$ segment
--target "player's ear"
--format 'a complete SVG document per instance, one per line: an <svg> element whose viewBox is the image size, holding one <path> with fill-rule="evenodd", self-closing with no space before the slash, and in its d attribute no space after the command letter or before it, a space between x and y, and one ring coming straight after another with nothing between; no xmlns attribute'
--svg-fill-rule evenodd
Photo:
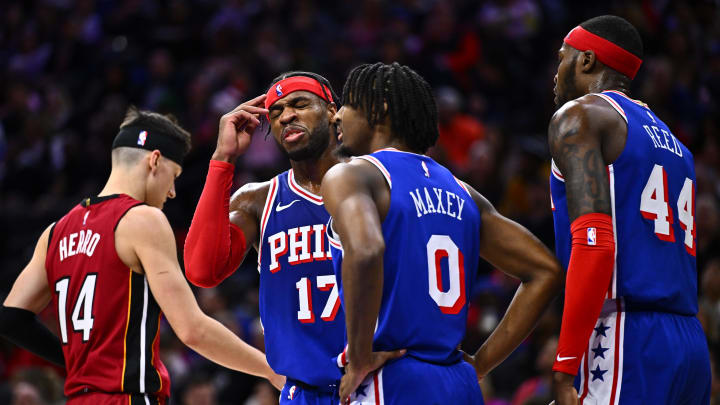
<svg viewBox="0 0 720 405"><path fill-rule="evenodd" d="M327 104L327 111L329 115L329 120L332 122L338 111L337 106L334 102L332 102Z"/></svg>
<svg viewBox="0 0 720 405"><path fill-rule="evenodd" d="M597 60L595 52L591 50L586 50L588 51L581 52L578 57L579 57L578 65L580 66L581 72L585 73L589 73L595 66Z"/></svg>
<svg viewBox="0 0 720 405"><path fill-rule="evenodd" d="M149 169L154 175L158 168L160 161L160 157L162 156L160 151L156 149L152 151L149 155L148 160Z"/></svg>

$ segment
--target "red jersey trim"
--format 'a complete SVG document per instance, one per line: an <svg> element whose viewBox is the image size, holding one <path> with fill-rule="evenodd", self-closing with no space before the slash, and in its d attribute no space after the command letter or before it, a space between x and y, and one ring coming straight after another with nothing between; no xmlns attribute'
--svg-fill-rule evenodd
<svg viewBox="0 0 720 405"><path fill-rule="evenodd" d="M372 156L368 155L359 156L355 159L361 159L367 161L373 165L379 170L386 180L391 190L392 188L392 183L390 174L381 162L376 158ZM389 151L392 149L385 149Z"/></svg>
<svg viewBox="0 0 720 405"><path fill-rule="evenodd" d="M261 216L260 230L258 246L258 273L262 272L261 271L262 249L264 242L265 244L264 238L265 230L269 217L273 205L277 194L278 193L279 183L278 177L276 175L270 182L270 187L263 210Z"/></svg>
<svg viewBox="0 0 720 405"><path fill-rule="evenodd" d="M614 100L610 97L605 94L599 93L592 93L595 95L599 97L600 97L606 101L620 114L627 124L628 120L627 117L624 111L620 105Z"/></svg>
<svg viewBox="0 0 720 405"><path fill-rule="evenodd" d="M288 183L289 187L294 193L307 200L317 205L323 205L323 201L322 197L312 193L309 191L303 188L295 181L294 176L294 172L291 168L288 173Z"/></svg>
<svg viewBox="0 0 720 405"><path fill-rule="evenodd" d="M624 93L619 91L613 90L607 90L602 93L612 93L617 94L636 104L641 106L645 108L649 108L647 104L639 100L633 99L628 96Z"/></svg>

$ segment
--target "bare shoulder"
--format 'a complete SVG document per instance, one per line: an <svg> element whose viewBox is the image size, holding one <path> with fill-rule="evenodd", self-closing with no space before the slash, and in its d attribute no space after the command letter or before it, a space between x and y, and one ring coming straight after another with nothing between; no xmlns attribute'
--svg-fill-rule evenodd
<svg viewBox="0 0 720 405"><path fill-rule="evenodd" d="M130 208L118 224L116 232L116 237L130 236L140 239L152 239L159 234L163 234L168 233L172 236L172 231L169 222L164 214L160 209L147 205L143 204Z"/></svg>
<svg viewBox="0 0 720 405"><path fill-rule="evenodd" d="M586 114L590 115L595 114L612 114L614 111L612 106L602 98L595 94L586 94L586 95L570 101L566 103L558 109L554 116L565 114Z"/></svg>
<svg viewBox="0 0 720 405"><path fill-rule="evenodd" d="M599 96L593 94L589 94L566 103L554 113L550 122L550 132L558 132L562 133L561 128L582 125L592 128L598 128L604 126L616 124L620 118L618 114L608 102Z"/></svg>
<svg viewBox="0 0 720 405"><path fill-rule="evenodd" d="M471 186L465 182L461 181L467 190L483 216L488 214L492 215L497 213L496 209L489 200L488 200L480 193Z"/></svg>
<svg viewBox="0 0 720 405"><path fill-rule="evenodd" d="M144 261L151 257L176 257L175 238L171 226L164 213L158 208L146 205L139 205L130 209L118 223L115 233L115 249L121 261L134 271L143 274L145 270Z"/></svg>
<svg viewBox="0 0 720 405"><path fill-rule="evenodd" d="M362 160L354 159L347 162L342 162L335 165L330 168L323 178L323 182L328 181L337 181L350 176L354 176L359 173L360 167L357 163L358 161L362 162Z"/></svg>
<svg viewBox="0 0 720 405"><path fill-rule="evenodd" d="M550 123L548 133L549 148L554 161L565 177L565 185L568 197L568 210L571 221L584 214L593 212L610 213L609 194L606 163L612 162L622 148L625 139L617 136L622 130L620 125L625 125L619 115L605 100L595 95L587 95L564 104L554 115ZM614 144L609 140L616 140L614 147L607 147Z"/></svg>
<svg viewBox="0 0 720 405"><path fill-rule="evenodd" d="M40 236L38 240L37 246L43 250L43 251L47 251L48 245L50 241L51 232L55 226L56 222L53 222L45 228L45 229Z"/></svg>
<svg viewBox="0 0 720 405"><path fill-rule="evenodd" d="M550 128L551 132L558 129L562 126L570 126L583 124L586 125L596 125L608 121L613 121L618 116L609 103L595 95L589 94L566 103L555 112L550 122Z"/></svg>
<svg viewBox="0 0 720 405"><path fill-rule="evenodd" d="M266 181L264 182L258 182L248 183L239 188L231 197L230 202L230 212L243 211L258 217L260 216L270 189L271 183L273 181Z"/></svg>
<svg viewBox="0 0 720 405"><path fill-rule="evenodd" d="M624 124L618 114L609 103L596 95L589 94L566 103L553 115L548 128L550 154L556 159L563 156L566 148L583 143L588 143L596 145L600 144L604 135L615 132Z"/></svg>
<svg viewBox="0 0 720 405"><path fill-rule="evenodd" d="M333 190L344 190L353 189L357 187L367 187L374 189L379 186L384 186L386 182L381 172L371 163L363 159L354 159L350 161L334 165L325 175L323 179L323 188L325 192Z"/></svg>

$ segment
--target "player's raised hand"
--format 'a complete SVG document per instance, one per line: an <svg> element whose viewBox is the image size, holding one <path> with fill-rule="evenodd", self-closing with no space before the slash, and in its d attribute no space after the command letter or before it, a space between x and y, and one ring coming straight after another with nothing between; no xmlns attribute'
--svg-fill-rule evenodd
<svg viewBox="0 0 720 405"><path fill-rule="evenodd" d="M579 403L578 398L578 393L573 384L574 376L560 372L554 372L552 382L552 394L555 399L552 403L555 405L576 405Z"/></svg>
<svg viewBox="0 0 720 405"><path fill-rule="evenodd" d="M251 135L260 124L261 115L268 114L268 110L264 108L265 94L264 94L245 102L241 104L231 111L222 116L220 120L219 126L217 146L212 158L214 160L219 160L234 163L235 159L247 151L251 141Z"/></svg>
<svg viewBox="0 0 720 405"><path fill-rule="evenodd" d="M383 366L387 361L404 356L407 350L403 349L401 350L389 351L373 352L368 362L362 367L360 362L354 362L351 360L345 368L345 374L341 379L339 395L344 404L349 404L351 395L356 391L359 386L367 376L367 375Z"/></svg>

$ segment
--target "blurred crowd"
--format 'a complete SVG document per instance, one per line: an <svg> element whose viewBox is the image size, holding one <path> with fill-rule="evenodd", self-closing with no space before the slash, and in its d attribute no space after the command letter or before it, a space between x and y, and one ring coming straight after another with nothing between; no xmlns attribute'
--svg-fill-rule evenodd
<svg viewBox="0 0 720 405"><path fill-rule="evenodd" d="M592 3L557 0L397 0L314 1L258 0L3 0L0 5L0 291L5 295L32 252L36 238L49 223L58 219L84 196L98 193L110 169L110 145L128 105L173 114L193 135L193 150L177 183L177 199L168 202L165 208L181 248L204 182L220 116L244 100L265 92L273 76L288 70L310 70L326 76L340 94L346 73L358 63L381 61L406 63L423 75L435 89L440 113L440 140L430 154L484 194L503 213L526 226L552 249L554 244L548 182L550 165L545 131L554 109L552 90L558 50L567 31L588 18L607 13L623 16L636 26L644 39L645 59L630 95L647 103L694 153L698 180L696 204L700 314L715 361L720 343L720 7L718 0L679 1L619 0ZM164 360L173 378L173 404L277 404L277 392L268 383L214 366L180 344L166 324L161 343ZM486 403L493 405L548 404L550 372L559 330L562 299L558 299L534 332L513 355L482 382ZM264 347L258 312L256 260L249 256L244 266L218 288L195 290L202 308L252 344ZM0 404L62 404L62 371L4 342L0 342ZM482 261L480 281L474 288L464 349L475 350L495 327L518 284ZM248 154L237 163L236 185L267 179L289 166L271 137L256 136ZM713 383L714 403L720 403L720 378ZM41 316L55 329L52 313Z"/></svg>

